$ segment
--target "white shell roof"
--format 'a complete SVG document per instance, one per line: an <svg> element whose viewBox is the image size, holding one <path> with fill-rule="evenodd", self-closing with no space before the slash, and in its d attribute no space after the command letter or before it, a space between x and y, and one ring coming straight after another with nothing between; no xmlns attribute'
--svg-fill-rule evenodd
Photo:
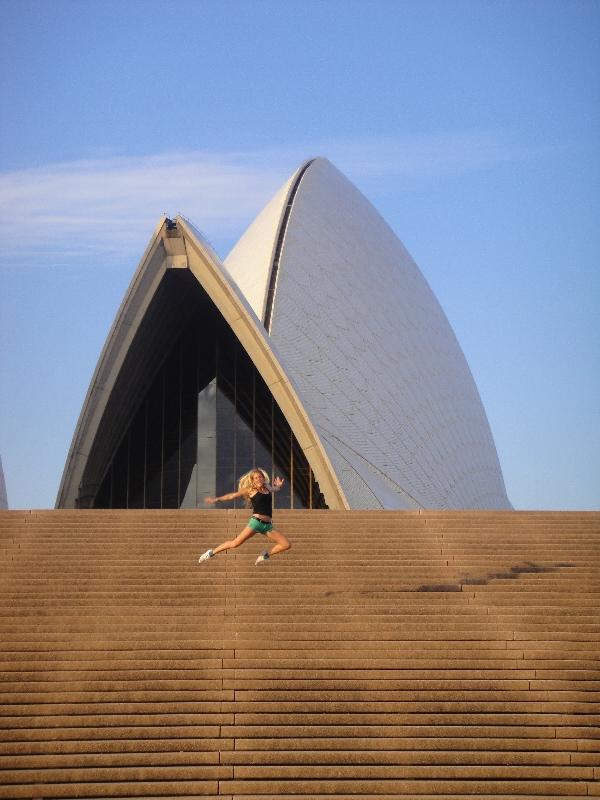
<svg viewBox="0 0 600 800"><path fill-rule="evenodd" d="M283 235L270 326L270 339L305 411L320 438L350 508L510 508L492 435L474 380L448 320L419 269L395 234L361 193L325 158L311 161L305 172L298 170L260 214L229 255L224 264L260 320L265 318L265 306L278 235ZM284 210L293 196L293 203L286 223ZM300 175L296 194L291 194Z"/></svg>
<svg viewBox="0 0 600 800"><path fill-rule="evenodd" d="M272 199L231 252L224 266L193 225L179 216L174 231L165 217L160 221L128 289L99 360L73 438L57 500L58 507L73 507L80 485L97 476L90 461L108 405L136 333L166 271L186 269L192 273L221 312L263 376L306 455L330 508L510 508L491 432L472 376L448 321L420 271L397 237L359 191L325 159L316 159L303 165ZM272 305L266 300L274 287Z"/></svg>

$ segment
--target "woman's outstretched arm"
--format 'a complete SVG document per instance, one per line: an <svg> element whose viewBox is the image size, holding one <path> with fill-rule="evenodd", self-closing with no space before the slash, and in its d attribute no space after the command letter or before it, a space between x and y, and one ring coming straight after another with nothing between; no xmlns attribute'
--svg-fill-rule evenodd
<svg viewBox="0 0 600 800"><path fill-rule="evenodd" d="M237 491L230 493L217 497L206 496L204 502L210 504L216 504L217 502L224 501L232 500L236 498L245 496L246 492Z"/></svg>

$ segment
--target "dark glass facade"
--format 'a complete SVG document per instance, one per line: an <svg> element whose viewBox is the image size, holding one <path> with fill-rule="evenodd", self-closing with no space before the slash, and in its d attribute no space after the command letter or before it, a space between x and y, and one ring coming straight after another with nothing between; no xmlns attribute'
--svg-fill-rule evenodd
<svg viewBox="0 0 600 800"><path fill-rule="evenodd" d="M239 477L254 466L262 467L273 477L278 475L285 479L283 489L273 497L275 508L326 508L325 502L311 469L288 424L265 383L234 335L215 307L209 308L205 304L199 314L193 314L170 348L167 356L154 374L140 404L134 409L93 500L93 506L101 508L203 508L205 495L222 495L236 490ZM243 500L220 504L220 507L241 507Z"/></svg>

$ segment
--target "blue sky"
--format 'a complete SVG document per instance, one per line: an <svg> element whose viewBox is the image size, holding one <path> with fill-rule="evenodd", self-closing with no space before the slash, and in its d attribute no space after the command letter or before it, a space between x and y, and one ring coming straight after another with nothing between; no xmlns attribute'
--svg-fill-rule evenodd
<svg viewBox="0 0 600 800"><path fill-rule="evenodd" d="M97 358L130 279L162 212L190 217L223 256L278 187L302 160L317 155L329 157L378 208L414 257L445 310L469 361L491 424L511 501L516 508L600 509L600 47L600 3L596 0L463 0L369 0L177 2L86 0L0 0L3 24L0 34L0 201L3 223L0 229L0 448L10 507L52 507L72 435Z"/></svg>

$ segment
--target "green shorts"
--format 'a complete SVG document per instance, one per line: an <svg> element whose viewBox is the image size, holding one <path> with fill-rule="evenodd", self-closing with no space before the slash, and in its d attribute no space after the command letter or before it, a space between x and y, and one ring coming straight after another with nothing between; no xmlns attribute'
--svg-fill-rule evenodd
<svg viewBox="0 0 600 800"><path fill-rule="evenodd" d="M248 522L248 527L252 529L255 533L265 534L273 529L273 524L270 522L265 522L253 516L251 516Z"/></svg>

